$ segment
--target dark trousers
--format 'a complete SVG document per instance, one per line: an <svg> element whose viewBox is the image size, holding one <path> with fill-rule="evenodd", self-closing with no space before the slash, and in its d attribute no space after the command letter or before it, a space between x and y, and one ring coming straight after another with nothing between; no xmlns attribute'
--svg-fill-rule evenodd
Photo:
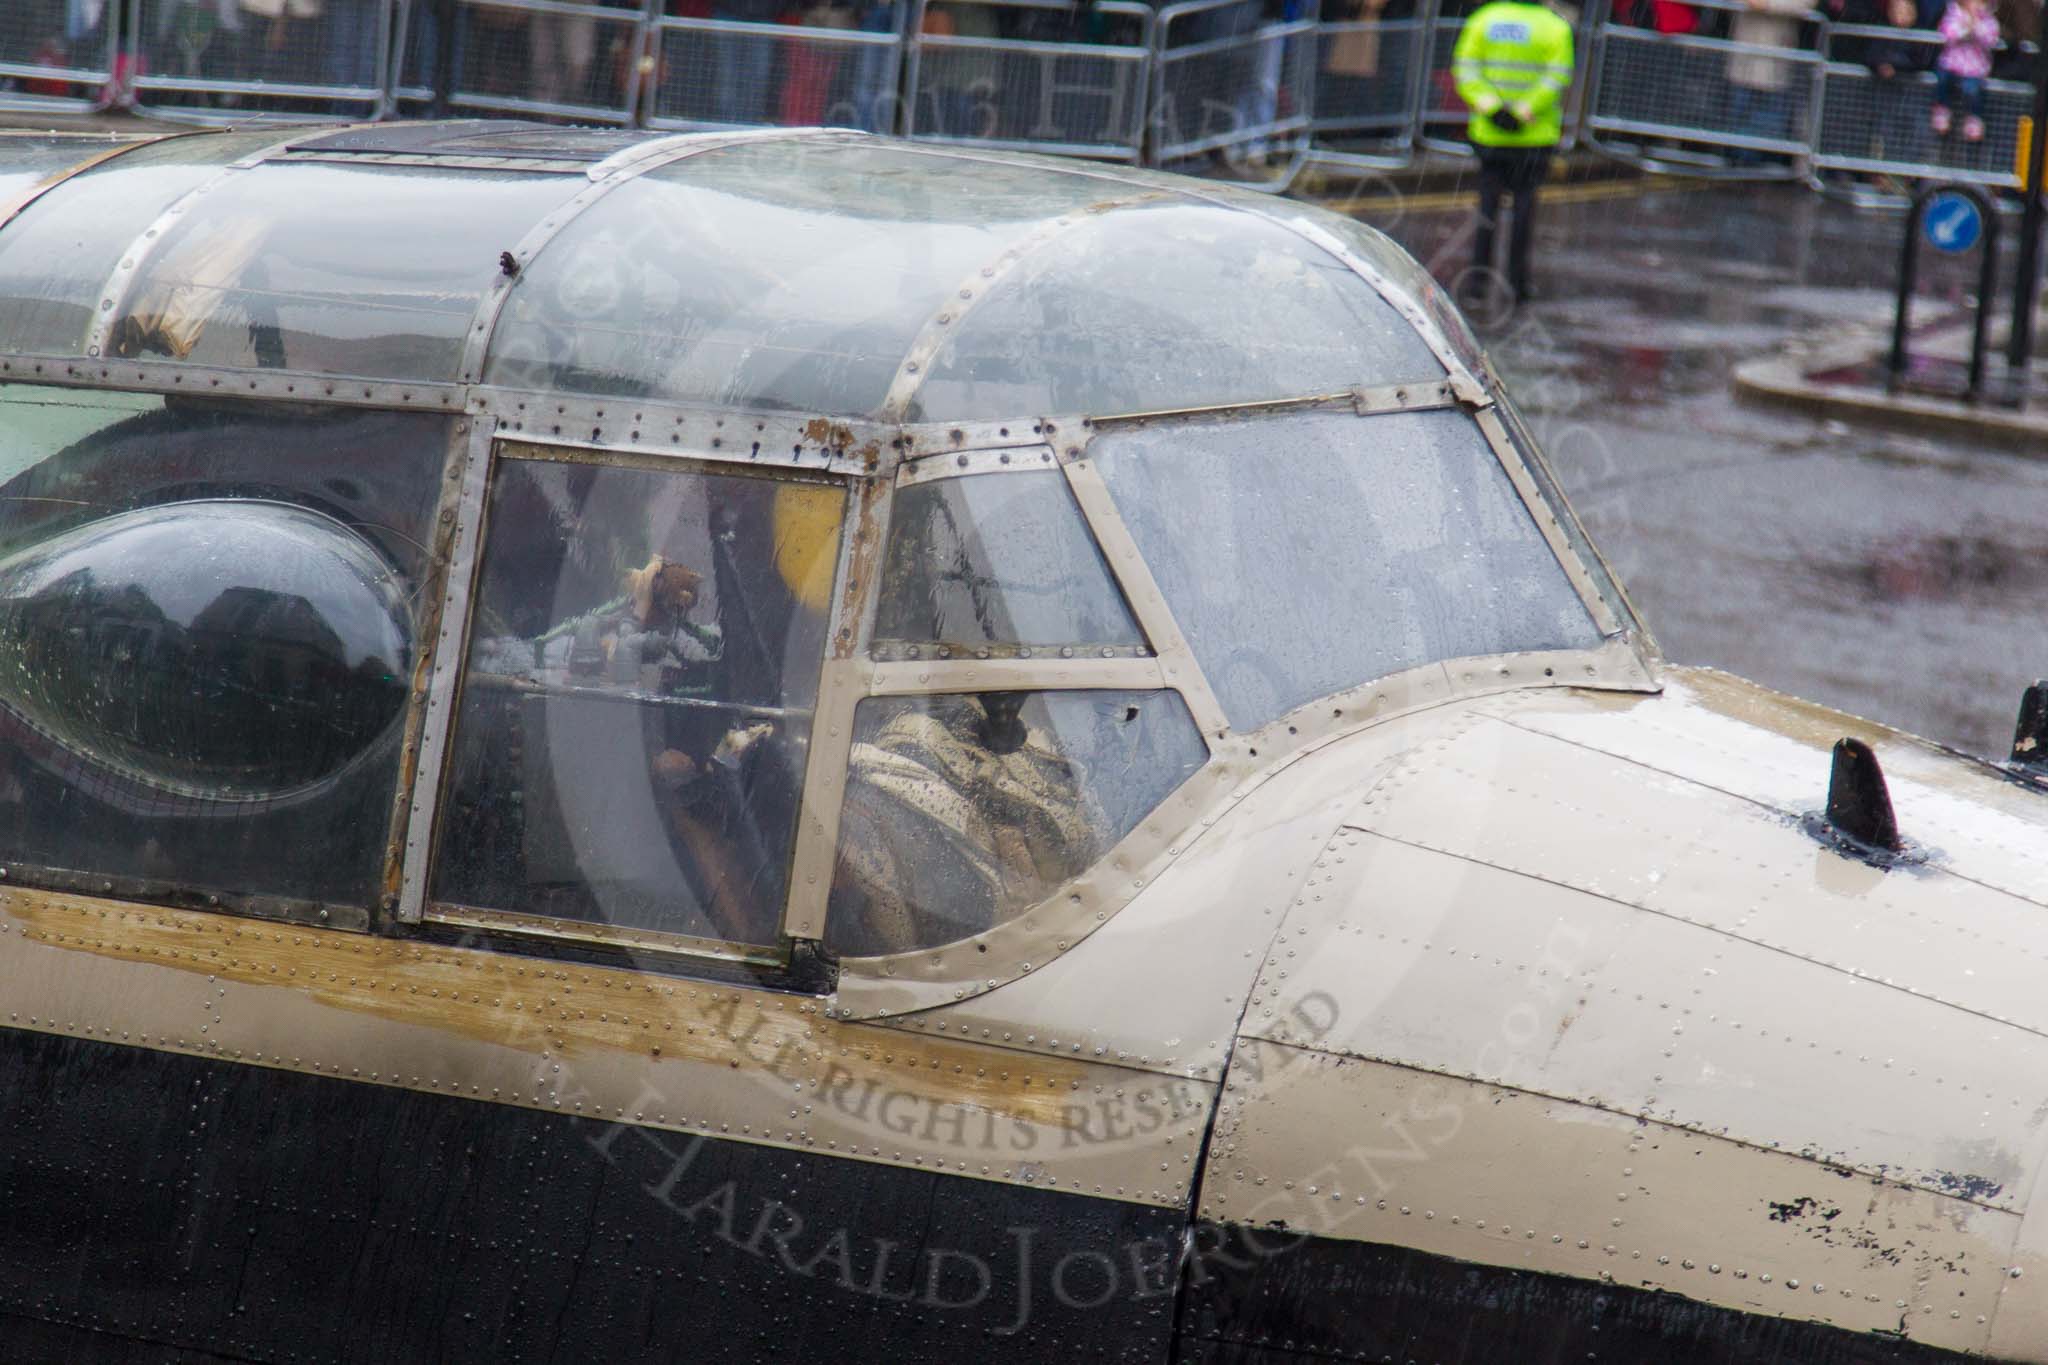
<svg viewBox="0 0 2048 1365"><path fill-rule="evenodd" d="M1936 103L1945 106L1963 105L1969 115L1982 117L1985 99L1984 79L1967 77L1941 69L1937 74Z"/></svg>
<svg viewBox="0 0 2048 1365"><path fill-rule="evenodd" d="M1506 277L1517 299L1527 295L1529 284L1528 264L1539 189L1545 179L1554 150L1549 147L1495 147L1480 145L1475 147L1479 162L1479 217L1474 240L1474 269L1482 272L1495 269L1496 230L1504 195L1513 197L1513 221L1510 233Z"/></svg>

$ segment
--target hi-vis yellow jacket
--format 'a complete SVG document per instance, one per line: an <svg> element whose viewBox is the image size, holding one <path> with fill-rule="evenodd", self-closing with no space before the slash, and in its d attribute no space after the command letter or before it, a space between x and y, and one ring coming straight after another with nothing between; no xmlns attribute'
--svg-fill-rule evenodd
<svg viewBox="0 0 2048 1365"><path fill-rule="evenodd" d="M1541 4L1520 0L1495 0L1472 13L1465 23L1454 50L1453 75L1459 95L1473 111L1468 133L1474 143L1490 146L1535 147L1556 145L1561 135L1561 99L1574 76L1574 41L1571 25ZM1496 124L1488 115L1506 105L1521 121L1521 128L1511 131Z"/></svg>

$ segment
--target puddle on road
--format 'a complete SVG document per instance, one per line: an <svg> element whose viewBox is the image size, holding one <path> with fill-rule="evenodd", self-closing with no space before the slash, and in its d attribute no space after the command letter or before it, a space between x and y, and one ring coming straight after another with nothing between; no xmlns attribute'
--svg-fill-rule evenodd
<svg viewBox="0 0 2048 1365"><path fill-rule="evenodd" d="M1995 603L2020 594L2037 597L2048 587L2048 548L2037 542L2024 546L1982 531L1966 530L1956 532L1904 533L1879 537L1842 560L1814 560L1810 566L1816 582L1877 602L1942 601L1982 601Z"/></svg>

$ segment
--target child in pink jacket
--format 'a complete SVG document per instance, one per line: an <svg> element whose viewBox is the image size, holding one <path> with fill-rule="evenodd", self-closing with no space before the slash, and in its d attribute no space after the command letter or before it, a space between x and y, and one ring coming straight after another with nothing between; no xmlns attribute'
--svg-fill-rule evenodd
<svg viewBox="0 0 2048 1365"><path fill-rule="evenodd" d="M1992 53L2000 39L2000 27L1990 0L1950 0L1939 29L1944 42L1937 64L1937 90L1930 121L1935 134L1946 135L1952 127L1952 107L1960 100L1967 111L1962 130L1965 141L1981 141L1986 129L1982 118L1985 82L1991 70Z"/></svg>

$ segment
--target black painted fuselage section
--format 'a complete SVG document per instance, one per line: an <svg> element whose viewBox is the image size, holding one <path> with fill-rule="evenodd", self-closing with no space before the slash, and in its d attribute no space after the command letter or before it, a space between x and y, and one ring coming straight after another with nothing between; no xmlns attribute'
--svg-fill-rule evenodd
<svg viewBox="0 0 2048 1365"><path fill-rule="evenodd" d="M1165 1360L1184 1214L1123 1203L62 1036L0 1028L0 1362L97 1362L568 1362Z"/></svg>

